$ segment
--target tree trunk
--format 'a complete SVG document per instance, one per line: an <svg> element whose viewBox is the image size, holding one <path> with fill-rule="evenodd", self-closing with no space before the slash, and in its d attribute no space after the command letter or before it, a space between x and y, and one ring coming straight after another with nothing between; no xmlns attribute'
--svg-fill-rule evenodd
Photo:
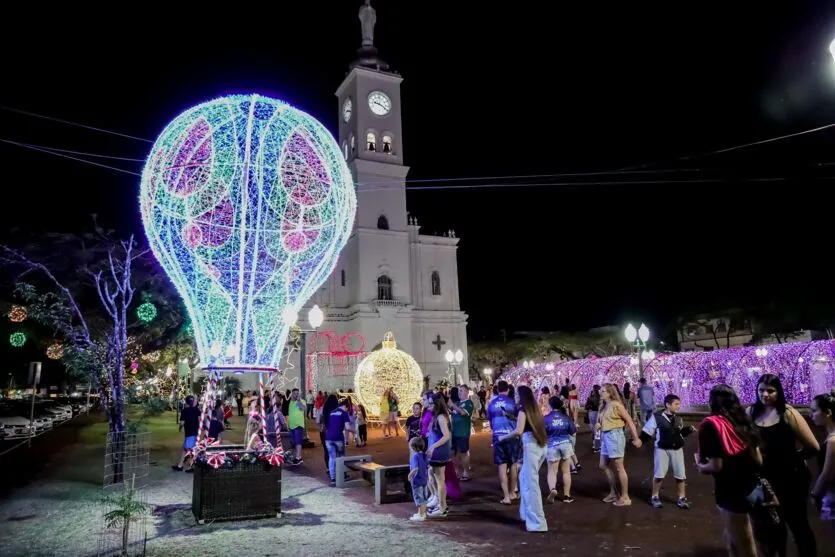
<svg viewBox="0 0 835 557"><path fill-rule="evenodd" d="M129 531L130 520L126 517L124 521L122 536L122 547L121 554L123 557L127 557L128 553Z"/></svg>

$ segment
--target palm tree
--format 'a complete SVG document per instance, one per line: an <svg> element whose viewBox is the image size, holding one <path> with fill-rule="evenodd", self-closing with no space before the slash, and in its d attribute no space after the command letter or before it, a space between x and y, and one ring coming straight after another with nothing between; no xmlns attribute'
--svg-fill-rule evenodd
<svg viewBox="0 0 835 557"><path fill-rule="evenodd" d="M126 488L119 496L106 498L105 502L114 505L114 509L105 514L104 519L107 528L122 526L122 547L120 555L123 557L127 557L130 524L137 520L148 512L150 505L134 499L137 490Z"/></svg>

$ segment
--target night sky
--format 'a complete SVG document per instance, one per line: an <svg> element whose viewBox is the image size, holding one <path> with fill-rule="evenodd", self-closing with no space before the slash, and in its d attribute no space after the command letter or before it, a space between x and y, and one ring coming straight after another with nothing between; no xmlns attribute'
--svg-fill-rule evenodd
<svg viewBox="0 0 835 557"><path fill-rule="evenodd" d="M474 3L377 0L376 46L403 78L404 151L413 187L511 183L513 187L412 190L407 202L428 233L455 228L459 237L460 292L473 339L513 330L577 329L643 319L659 328L684 309L744 305L830 284L832 188L835 158L835 129L720 155L677 159L835 122L835 66L827 48L835 33L835 6L830 2L791 2L779 11L754 2L746 9L704 2L689 10L593 7L590 11L545 9L537 2ZM359 1L275 3L256 13L251 4L185 11L115 4L103 12L38 9L7 14L2 31L2 105L151 139L181 110L224 93L253 92L279 97L308 112L335 131L338 109L334 93L360 43ZM0 143L5 201L3 236L14 227L36 230L80 230L96 212L101 222L122 232L140 231L137 177ZM150 144L0 110L0 139L143 160ZM647 173L452 181L442 179L599 172L635 167ZM89 159L139 172L142 162ZM628 184L624 181L665 181L669 183Z"/></svg>

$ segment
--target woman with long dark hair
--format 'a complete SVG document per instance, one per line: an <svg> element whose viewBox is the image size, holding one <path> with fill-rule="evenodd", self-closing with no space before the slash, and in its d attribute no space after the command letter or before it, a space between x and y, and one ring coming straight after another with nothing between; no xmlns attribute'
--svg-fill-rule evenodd
<svg viewBox="0 0 835 557"><path fill-rule="evenodd" d="M835 536L835 392L816 395L811 405L811 416L814 423L825 428L826 432L826 439L818 458L820 473L811 491L811 495L821 513L821 520L827 524L831 535Z"/></svg>
<svg viewBox="0 0 835 557"><path fill-rule="evenodd" d="M325 397L321 412L319 416L320 440L324 456L325 472L330 478L330 467L329 454L326 442L326 431L329 417L331 412L338 408L338 399L335 394L330 394Z"/></svg>
<svg viewBox="0 0 835 557"><path fill-rule="evenodd" d="M324 433L325 444L328 454L328 468L331 485L335 485L336 473L336 459L345 456L345 433L353 430L349 414L344 406L340 406L336 394L331 394L325 404L325 408L323 414L323 422L325 426Z"/></svg>
<svg viewBox="0 0 835 557"><path fill-rule="evenodd" d="M763 488L758 474L763 459L758 446L759 442L753 425L742 406L735 391L727 385L722 384L714 386L709 395L710 414L699 426L699 452L695 455L697 468L701 473L713 475L715 482L715 500L721 516L729 555L741 557L757 557L757 551L749 515L764 498Z"/></svg>
<svg viewBox="0 0 835 557"><path fill-rule="evenodd" d="M754 528L768 555L786 556L789 528L792 533L800 555L814 557L817 553L816 541L808 519L807 495L812 478L805 461L804 454L812 456L819 450L819 445L806 421L797 410L787 404L782 384L778 376L764 373L757 382L757 400L747 411L760 438L763 461L762 474L772 486L779 501L778 513L781 519L779 524L754 520Z"/></svg>
<svg viewBox="0 0 835 557"><path fill-rule="evenodd" d="M547 438L543 417L531 389L521 384L516 390L516 399L519 409L515 430L499 439L500 443L515 437L521 437L523 446L523 462L519 477L520 511L520 517L525 523L528 532L547 532L547 525L543 508L541 491L539 481L539 471L545 459Z"/></svg>
<svg viewBox="0 0 835 557"><path fill-rule="evenodd" d="M434 480L438 502L438 506L429 512L429 516L436 517L446 517L448 513L447 502L447 493L445 477L445 471L451 455L451 433L449 412L446 400L443 395L439 394L433 397L432 421L428 433L428 445L426 453Z"/></svg>

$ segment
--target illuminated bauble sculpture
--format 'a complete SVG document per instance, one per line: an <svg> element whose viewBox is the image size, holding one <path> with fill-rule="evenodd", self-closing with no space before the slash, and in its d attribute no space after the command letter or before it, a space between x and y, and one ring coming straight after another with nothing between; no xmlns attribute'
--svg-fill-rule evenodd
<svg viewBox="0 0 835 557"><path fill-rule="evenodd" d="M398 349L393 334L389 331L384 338L381 349L372 352L359 363L354 380L354 387L360 402L373 415L379 415L381 398L384 391L392 386L399 400L399 407L404 410L410 408L413 403L420 400L423 388L423 375L417 363L412 356Z"/></svg>
<svg viewBox="0 0 835 557"><path fill-rule="evenodd" d="M21 332L15 332L10 335L9 340L11 346L17 348L22 347L26 343L27 337L25 333Z"/></svg>
<svg viewBox="0 0 835 557"><path fill-rule="evenodd" d="M277 369L289 329L281 317L286 306L299 310L332 272L351 231L357 206L353 180L336 141L317 120L283 102L256 95L225 97L201 104L179 115L163 130L153 147L142 174L140 199L143 222L152 250L184 300L193 328L200 359L214 369L232 371L263 371Z"/></svg>
<svg viewBox="0 0 835 557"><path fill-rule="evenodd" d="M157 310L154 304L150 302L145 302L139 306L136 310L137 316L140 320L147 323L152 321L156 318L157 314Z"/></svg>
<svg viewBox="0 0 835 557"><path fill-rule="evenodd" d="M18 305L12 305L8 314L8 317L11 322L19 323L25 321L28 316L28 312L26 307Z"/></svg>
<svg viewBox="0 0 835 557"><path fill-rule="evenodd" d="M60 343L56 342L48 347L47 346L46 354L49 359L55 360L59 360L63 357L64 353L64 346Z"/></svg>

